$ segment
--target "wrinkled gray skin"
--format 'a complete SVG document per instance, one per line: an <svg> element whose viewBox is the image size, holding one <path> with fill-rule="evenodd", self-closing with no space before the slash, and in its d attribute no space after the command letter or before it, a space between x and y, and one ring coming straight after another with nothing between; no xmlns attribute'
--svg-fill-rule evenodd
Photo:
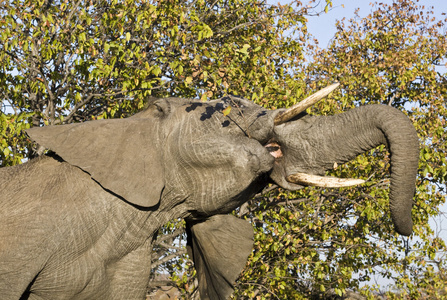
<svg viewBox="0 0 447 300"><path fill-rule="evenodd" d="M148 109L128 119L102 120L69 125L34 128L28 131L30 138L54 152L21 165L0 170L0 294L2 299L144 299L150 268L151 247L157 230L170 219L183 218L187 220L189 249L198 273L201 299L227 299L232 292L232 285L241 271L252 248L253 233L249 223L226 214L243 203L273 180L282 187L294 190L302 187L285 181L285 176L301 171L319 175L333 167L334 162L342 163L380 144L388 145L392 155L391 194L391 211L396 230L406 236L412 233L411 210L418 156L418 140L412 124L401 112L387 106L375 105L360 108L332 117L301 116L283 125L273 126L273 120L278 111L268 111L248 101L233 97L204 103L175 98L159 99L151 103ZM232 108L228 116L221 113L229 104ZM265 148L275 143L279 145L280 149Z"/></svg>

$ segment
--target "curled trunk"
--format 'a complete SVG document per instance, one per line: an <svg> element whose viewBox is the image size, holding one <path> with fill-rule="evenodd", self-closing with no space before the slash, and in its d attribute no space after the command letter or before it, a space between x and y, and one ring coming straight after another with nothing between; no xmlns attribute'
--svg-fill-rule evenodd
<svg viewBox="0 0 447 300"><path fill-rule="evenodd" d="M312 117L308 116L276 127L275 132L275 141L281 147L282 155L276 159L276 163L271 175L272 179L282 186L289 189L298 189L302 186L286 181L287 176L297 173L305 173L323 175L325 171L333 168L335 163L339 164L349 161L358 155L379 145L385 144L391 154L391 172L390 205L392 218L397 232L403 235L410 235L412 231L411 211L415 189L415 180L418 166L419 152L419 141L415 130L409 119L401 112L391 107L383 105L369 105L371 106L360 107L339 115L324 117Z"/></svg>

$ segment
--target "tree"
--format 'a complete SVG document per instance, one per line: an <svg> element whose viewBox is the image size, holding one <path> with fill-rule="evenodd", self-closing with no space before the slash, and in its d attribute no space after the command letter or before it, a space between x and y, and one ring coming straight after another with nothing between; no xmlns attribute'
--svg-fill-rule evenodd
<svg viewBox="0 0 447 300"><path fill-rule="evenodd" d="M251 221L255 229L255 249L238 283L235 299L290 299L335 297L354 291L373 297L377 291L374 286L359 287L378 273L394 280L399 294L389 292L389 297L415 297L421 288L427 295L435 297L445 289L445 263L441 256L446 246L427 225L428 218L439 214L439 205L445 202L446 160L446 108L443 102L447 92L447 75L435 67L446 60L445 21L432 20L432 12L409 0L396 1L391 5L375 4L369 17L338 21L336 36L326 50L311 44L305 25L308 7L296 0L286 5L269 5L260 0L158 0L83 0L71 1L49 0L12 0L0 2L0 93L2 102L0 117L0 167L16 164L35 155L23 131L31 126L54 125L92 119L127 116L144 107L147 97L175 96L200 98L205 101L228 93L241 95L270 108L289 106L328 83L339 81L343 87L310 110L315 114L332 114L358 105L380 103L392 105L407 113L414 122L422 141L420 171L414 209L415 235L410 239L402 239L393 232L388 209L388 154L382 146L333 171L333 175L368 179L368 183L356 188L330 189L308 188L292 193L271 186L234 213ZM169 223L162 229L154 251L154 272L173 275L169 282L182 292L185 299L196 297L194 271L181 243L183 233L182 221ZM307 63L304 57L313 57Z"/></svg>
<svg viewBox="0 0 447 300"><path fill-rule="evenodd" d="M262 99L267 106L269 102L277 103L276 93L300 93L302 84L299 78L293 78L285 71L299 63L302 56L302 45L306 35L304 15L307 9L298 2L296 10L290 5L271 6L260 0L208 1L203 0L185 1L172 0L160 1L131 0L121 1L113 0L41 1L13 0L0 3L1 22L0 77L2 104L2 125L1 162L2 166L15 164L30 155L28 143L22 144L25 138L21 132L29 126L52 125L81 121L95 118L120 117L142 108L148 96L169 96L198 97L204 100L221 96L226 93L240 94L255 100ZM297 33L299 39L290 38L284 33L289 30ZM11 139L15 134L19 140Z"/></svg>
<svg viewBox="0 0 447 300"><path fill-rule="evenodd" d="M327 298L343 295L350 291L360 292L372 298L381 291L379 286L369 285L360 287L377 274L394 281L395 289L387 292L387 297L413 299L422 296L438 298L446 294L445 276L446 264L445 259L446 247L444 242L428 225L429 217L440 215L439 206L445 202L447 172L446 155L447 108L444 101L447 91L447 74L436 66L447 63L447 52L445 30L446 20L436 21L431 10L427 10L415 1L399 0L390 5L374 3L372 13L364 18L356 17L348 21L342 20L337 23L337 32L327 49L321 49L315 44L309 45L307 54L313 58L305 68L306 76L313 91L336 81L341 82L341 89L314 107L310 112L316 114L332 114L361 105L372 103L391 105L407 113L417 129L421 142L421 158L414 209L415 233L411 238L400 238L393 230L388 210L389 158L384 146L380 147L346 165L337 167L331 174L342 177L367 179L368 183L355 188L331 189L307 188L295 193L275 189L251 201L249 208L241 214L252 220L256 229L255 250L240 281L237 299L278 299Z"/></svg>
<svg viewBox="0 0 447 300"><path fill-rule="evenodd" d="M404 258L394 253L391 261L383 265L385 276L393 277L398 288L411 297L419 294L425 287L441 285L445 290L445 282L433 275L433 269L438 269L440 274L445 273L445 261L436 256L436 252L446 252L445 244L427 224L428 218L440 214L439 208L446 200L446 189L447 169L446 159L447 145L445 137L447 109L444 101L447 91L447 80L446 65L447 51L445 29L447 19L435 20L432 9L426 10L415 1L399 0L390 5L374 5L375 10L367 17L359 21L351 20L346 26L343 20L337 24L338 31L332 44L325 50L317 50L314 64L309 75L315 79L336 78L346 87L336 109L367 103L381 103L394 106L406 112L412 120L419 134L421 141L421 160L413 214L416 221L415 237L407 241ZM389 243L389 237L381 248L385 251L389 249L399 249L399 241Z"/></svg>
<svg viewBox="0 0 447 300"><path fill-rule="evenodd" d="M307 37L305 16L308 8L296 0L287 5L268 5L264 0L187 0L78 0L74 1L50 0L13 0L0 2L0 90L1 102L0 125L0 166L16 165L36 154L23 131L32 126L50 126L94 119L126 116L142 108L149 96L159 97L166 96L198 97L204 101L228 94L238 94L259 102L267 107L288 105L302 94L304 83L301 72L288 72L301 66L303 45ZM154 266L173 272L172 258L184 252L170 244L182 228L174 223L165 227L154 251Z"/></svg>

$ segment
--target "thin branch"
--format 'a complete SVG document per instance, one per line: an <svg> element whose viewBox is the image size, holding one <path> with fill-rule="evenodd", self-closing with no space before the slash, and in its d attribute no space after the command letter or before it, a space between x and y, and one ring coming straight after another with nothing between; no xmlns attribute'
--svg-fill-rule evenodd
<svg viewBox="0 0 447 300"><path fill-rule="evenodd" d="M181 249L183 250L176 251L176 252L165 257L152 262L151 267L153 269L154 269L163 264L174 258L179 257L177 256L183 255L187 253L187 250L185 249Z"/></svg>

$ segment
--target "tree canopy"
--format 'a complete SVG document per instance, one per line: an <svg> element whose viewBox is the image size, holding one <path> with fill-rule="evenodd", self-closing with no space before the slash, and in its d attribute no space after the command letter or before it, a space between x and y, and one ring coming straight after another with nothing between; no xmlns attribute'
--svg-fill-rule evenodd
<svg viewBox="0 0 447 300"><path fill-rule="evenodd" d="M373 4L371 13L363 19L358 15L337 22L335 35L326 48L320 48L307 31L306 18L316 1L309 4L298 1L274 5L262 0L81 0L71 1L49 0L13 0L0 2L0 167L21 163L34 155L33 147L23 131L32 126L49 126L95 119L127 116L143 108L148 97L178 96L199 98L204 101L228 94L240 95L271 109L293 105L309 94L336 81L341 83L340 89L307 111L312 114L334 114L356 106L378 103L394 106L407 114L417 129L421 143L421 156L414 209L415 233L411 238L400 238L393 230L388 208L389 154L384 147L379 147L332 171L332 175L367 179L367 183L359 187L337 189L307 188L291 193L272 185L233 213L252 222L255 232L255 248L237 284L235 299L296 299L337 297L355 291L373 299L384 289L369 282L377 274L394 281L394 289L386 292L391 299L414 298L422 295L434 298L447 294L447 279L444 242L428 224L430 218L441 214L440 208L446 199L447 71L446 20L435 18L432 9L424 7L415 0L396 0L391 4ZM182 220L169 223L162 229L154 249L153 270L181 292L185 299L196 298L194 271L184 249ZM151 289L161 285L160 276L153 276ZM327 11L333 2L325 0Z"/></svg>
<svg viewBox="0 0 447 300"><path fill-rule="evenodd" d="M277 93L301 93L302 79L287 71L302 60L302 48L306 35L304 15L307 9L300 5L294 10L291 5L270 6L263 1L207 1L203 0L181 1L148 1L144 0L110 1L55 1L49 0L33 1L3 1L0 5L1 22L0 75L2 110L7 114L2 114L2 165L9 165L17 163L28 155L22 136L17 140L10 140L14 132L18 135L28 126L51 125L81 121L94 118L119 117L142 108L148 95L157 97L166 96L198 97L203 100L219 97L226 93L239 94L254 100L275 103Z"/></svg>
<svg viewBox="0 0 447 300"><path fill-rule="evenodd" d="M400 0L390 4L374 4L371 13L362 19L357 15L350 19L337 21L336 33L326 49L310 43L305 51L310 60L303 70L312 90L336 81L341 83L341 89L311 109L312 114L333 114L361 105L376 103L391 105L405 112L413 122L421 140L421 156L413 216L415 223L415 234L409 239L400 237L394 233L391 225L388 206L389 168L389 157L383 146L372 151L343 166L338 166L331 174L341 177L368 179L367 183L359 187L339 190L308 188L292 194L278 189L252 201L249 216L257 226L256 248L241 281L241 294L249 298L256 294L262 299L301 298L326 298L332 295L342 295L348 290L360 291L372 298L383 291L383 287L367 284L376 274L394 282L394 289L388 293L388 297L413 299L424 296L438 298L446 295L445 242L428 224L429 218L441 214L440 207L446 200L446 159L447 73L446 20L437 20L430 8L426 9L415 1Z"/></svg>

